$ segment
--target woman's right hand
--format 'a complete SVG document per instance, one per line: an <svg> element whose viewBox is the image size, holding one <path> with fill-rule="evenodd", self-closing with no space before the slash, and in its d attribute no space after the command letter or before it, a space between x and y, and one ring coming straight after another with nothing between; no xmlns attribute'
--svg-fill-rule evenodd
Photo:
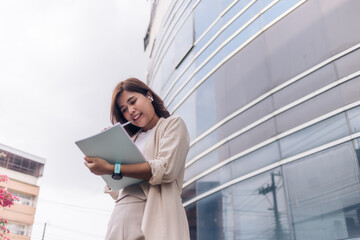
<svg viewBox="0 0 360 240"><path fill-rule="evenodd" d="M104 160L105 159L91 157L85 156L84 158L85 162L84 163L89 169L93 174L98 175L110 175L113 173L114 169L114 165L111 164Z"/></svg>

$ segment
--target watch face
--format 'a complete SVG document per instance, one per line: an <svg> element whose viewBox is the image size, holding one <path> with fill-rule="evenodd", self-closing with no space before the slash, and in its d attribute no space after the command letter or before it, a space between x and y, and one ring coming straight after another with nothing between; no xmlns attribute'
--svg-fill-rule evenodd
<svg viewBox="0 0 360 240"><path fill-rule="evenodd" d="M122 179L122 175L121 174L117 174L113 173L112 175L112 179L117 180L118 180Z"/></svg>

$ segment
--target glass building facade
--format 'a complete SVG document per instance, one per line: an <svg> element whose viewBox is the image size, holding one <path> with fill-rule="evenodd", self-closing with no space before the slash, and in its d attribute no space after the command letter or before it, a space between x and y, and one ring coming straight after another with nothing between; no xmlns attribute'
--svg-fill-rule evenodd
<svg viewBox="0 0 360 240"><path fill-rule="evenodd" d="M360 239L360 27L360 1L350 0L176 0L170 1L153 1L153 10L145 46L149 59L147 82L163 99L171 114L182 116L188 127L191 139L190 151L187 158L182 198L189 222L191 239L236 239L247 240L278 239L309 240Z"/></svg>

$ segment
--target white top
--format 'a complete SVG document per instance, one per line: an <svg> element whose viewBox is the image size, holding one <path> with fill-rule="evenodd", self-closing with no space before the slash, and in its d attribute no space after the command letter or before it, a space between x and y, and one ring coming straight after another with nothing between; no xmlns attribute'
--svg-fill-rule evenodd
<svg viewBox="0 0 360 240"><path fill-rule="evenodd" d="M154 132L156 127L153 127L153 128L145 132L143 132L139 133L134 142L135 144L142 153L143 153L144 147L151 134ZM120 189L119 192L118 198L119 200L122 196L121 193L123 189ZM138 189L141 191L143 191L140 188Z"/></svg>
<svg viewBox="0 0 360 240"><path fill-rule="evenodd" d="M154 126L153 128L145 132L143 132L139 133L137 137L134 142L137 147L138 147L141 152L143 152L145 144L149 138L150 134L154 132L155 128Z"/></svg>

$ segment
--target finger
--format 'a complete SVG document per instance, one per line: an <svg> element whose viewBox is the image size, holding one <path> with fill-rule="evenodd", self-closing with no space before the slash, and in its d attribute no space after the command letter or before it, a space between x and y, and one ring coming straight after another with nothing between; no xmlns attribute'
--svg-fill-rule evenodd
<svg viewBox="0 0 360 240"><path fill-rule="evenodd" d="M101 131L102 132L110 128L110 126L109 126L105 128Z"/></svg>
<svg viewBox="0 0 360 240"><path fill-rule="evenodd" d="M85 155L84 160L90 163L94 161L94 158L86 156Z"/></svg>
<svg viewBox="0 0 360 240"><path fill-rule="evenodd" d="M84 161L84 165L89 168L88 164L90 164L86 161Z"/></svg>

